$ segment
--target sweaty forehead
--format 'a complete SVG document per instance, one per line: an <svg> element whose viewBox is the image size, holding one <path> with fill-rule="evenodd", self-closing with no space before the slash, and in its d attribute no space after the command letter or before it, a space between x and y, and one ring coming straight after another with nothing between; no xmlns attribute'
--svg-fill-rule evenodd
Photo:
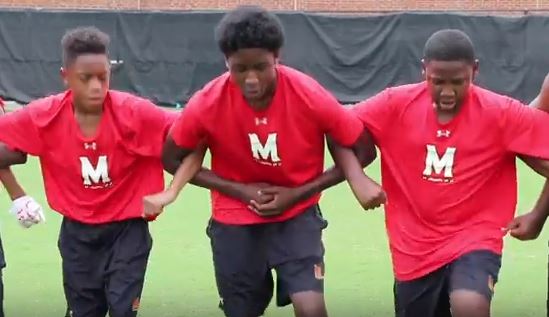
<svg viewBox="0 0 549 317"><path fill-rule="evenodd" d="M109 61L106 55L96 54L87 54L78 56L70 66L73 69L78 72L94 72L105 71L109 69Z"/></svg>
<svg viewBox="0 0 549 317"><path fill-rule="evenodd" d="M249 48L251 49L241 49L237 51L230 55L229 60L234 63L251 65L256 64L268 62L274 57L273 53L267 50L263 49Z"/></svg>
<svg viewBox="0 0 549 317"><path fill-rule="evenodd" d="M464 61L429 61L426 65L426 71L432 76L442 77L453 76L459 76L464 75L473 70L473 66L468 63Z"/></svg>

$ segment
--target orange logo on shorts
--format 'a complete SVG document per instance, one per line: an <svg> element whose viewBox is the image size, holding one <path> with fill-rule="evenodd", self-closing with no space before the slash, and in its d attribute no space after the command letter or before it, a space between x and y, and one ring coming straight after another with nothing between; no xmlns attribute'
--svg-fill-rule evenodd
<svg viewBox="0 0 549 317"><path fill-rule="evenodd" d="M492 276L490 275L488 275L488 287L489 289L493 294L494 290L494 280Z"/></svg>
<svg viewBox="0 0 549 317"><path fill-rule="evenodd" d="M139 310L140 305L140 301L138 297L137 298L136 297L132 303L132 311L136 312L137 311Z"/></svg>
<svg viewBox="0 0 549 317"><path fill-rule="evenodd" d="M317 280L321 280L324 279L324 265L322 264L315 264L314 267L314 273L315 277Z"/></svg>

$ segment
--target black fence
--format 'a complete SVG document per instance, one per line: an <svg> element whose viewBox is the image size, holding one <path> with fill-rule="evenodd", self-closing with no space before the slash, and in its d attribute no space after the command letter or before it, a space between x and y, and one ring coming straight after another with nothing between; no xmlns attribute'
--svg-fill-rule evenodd
<svg viewBox="0 0 549 317"><path fill-rule="evenodd" d="M529 101L536 95L544 76L549 70L549 19L543 16L505 17L479 16L433 13L417 13L374 16L334 16L298 13L279 13L285 28L287 39L281 61L313 76L330 90L343 102L357 102L388 86L420 81L420 61L425 40L435 31L444 28L459 28L469 34L475 43L481 67L477 81L479 85L510 95L523 101ZM223 56L219 53L214 40L214 29L223 12L134 12L6 10L0 12L0 96L23 103L63 89L59 74L61 63L60 39L66 30L78 26L94 25L111 35L111 57L114 66L111 88L133 92L164 105L186 102L192 94L211 79L225 71Z"/></svg>

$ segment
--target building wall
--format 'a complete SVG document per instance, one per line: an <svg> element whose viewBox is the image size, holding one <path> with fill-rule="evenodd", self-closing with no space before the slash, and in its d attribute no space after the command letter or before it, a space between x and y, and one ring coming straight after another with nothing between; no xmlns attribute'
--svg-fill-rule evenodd
<svg viewBox="0 0 549 317"><path fill-rule="evenodd" d="M549 0L254 0L115 0L0 0L0 7L29 8L27 7L40 8L85 9L120 9L143 10L189 10L212 9L229 9L241 4L259 4L271 9L282 10L295 10L337 12L375 12L413 10L442 10L465 11L500 11L505 14L523 14L527 11L540 11L549 10Z"/></svg>

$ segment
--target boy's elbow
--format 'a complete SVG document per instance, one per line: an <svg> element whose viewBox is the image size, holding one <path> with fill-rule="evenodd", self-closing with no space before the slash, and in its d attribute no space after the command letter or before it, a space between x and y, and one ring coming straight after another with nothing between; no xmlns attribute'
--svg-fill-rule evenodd
<svg viewBox="0 0 549 317"><path fill-rule="evenodd" d="M531 157L525 156L519 156L531 169L540 175L546 178L549 178L549 161Z"/></svg>
<svg viewBox="0 0 549 317"><path fill-rule="evenodd" d="M174 158L170 156L165 153L163 153L161 160L164 170L173 175L176 172L178 165L174 159Z"/></svg>
<svg viewBox="0 0 549 317"><path fill-rule="evenodd" d="M359 160L363 167L365 167L372 163L377 157L377 153L376 148L371 135L368 130L364 130L362 134L359 138L355 144L354 149L355 153L356 153Z"/></svg>
<svg viewBox="0 0 549 317"><path fill-rule="evenodd" d="M23 153L18 153L18 154L15 159L15 161L13 165L18 164L25 164L27 162L28 156L27 154Z"/></svg>
<svg viewBox="0 0 549 317"><path fill-rule="evenodd" d="M371 164L377 157L377 152L374 145L365 151L365 153L361 159L360 157L360 161L363 167L365 167Z"/></svg>
<svg viewBox="0 0 549 317"><path fill-rule="evenodd" d="M25 164L27 161L27 154L19 151L15 151L10 149L4 144L0 143L0 168L7 168L12 165Z"/></svg>

